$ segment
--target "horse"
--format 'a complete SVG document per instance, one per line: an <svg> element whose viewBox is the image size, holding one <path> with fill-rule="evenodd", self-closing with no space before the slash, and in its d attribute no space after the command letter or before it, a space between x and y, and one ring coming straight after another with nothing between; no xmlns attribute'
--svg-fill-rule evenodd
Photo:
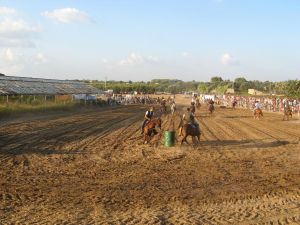
<svg viewBox="0 0 300 225"><path fill-rule="evenodd" d="M161 129L161 125L162 123L161 118L155 118L153 119L152 119L145 125L143 130L144 138L144 144L147 144L151 137L152 136L158 133L157 132L155 129L156 125L157 126Z"/></svg>
<svg viewBox="0 0 300 225"><path fill-rule="evenodd" d="M209 104L208 110L210 115L212 115L212 114L215 109L213 104Z"/></svg>
<svg viewBox="0 0 300 225"><path fill-rule="evenodd" d="M263 115L263 114L261 109L259 108L258 108L254 110L254 119L259 119L264 116Z"/></svg>
<svg viewBox="0 0 300 225"><path fill-rule="evenodd" d="M192 136L192 138L197 137L198 141L199 144L200 140L200 137L201 133L200 129L198 129L195 125L189 124L184 124L183 126L183 121L182 118L178 128L179 130L179 136L183 136L183 139L181 141L181 146L185 141L188 145L187 137L190 136Z"/></svg>
<svg viewBox="0 0 300 225"><path fill-rule="evenodd" d="M285 121L285 117L288 121L290 116L291 119L292 117L292 110L289 108L288 108L284 109L283 121L284 119Z"/></svg>

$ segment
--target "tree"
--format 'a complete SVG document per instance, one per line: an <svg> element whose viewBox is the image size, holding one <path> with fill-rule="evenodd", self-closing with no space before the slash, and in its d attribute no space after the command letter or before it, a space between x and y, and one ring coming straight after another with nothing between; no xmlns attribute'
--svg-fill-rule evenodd
<svg viewBox="0 0 300 225"><path fill-rule="evenodd" d="M220 77L216 76L211 78L211 83L219 83L223 81L224 80Z"/></svg>
<svg viewBox="0 0 300 225"><path fill-rule="evenodd" d="M298 80L290 80L288 81L287 82L287 92L286 94L291 97L298 98L300 98L300 81Z"/></svg>
<svg viewBox="0 0 300 225"><path fill-rule="evenodd" d="M204 94L208 93L208 88L207 84L203 83L200 83L198 86L197 90L202 94Z"/></svg>
<svg viewBox="0 0 300 225"><path fill-rule="evenodd" d="M233 81L236 83L243 83L248 81L243 77L238 77Z"/></svg>

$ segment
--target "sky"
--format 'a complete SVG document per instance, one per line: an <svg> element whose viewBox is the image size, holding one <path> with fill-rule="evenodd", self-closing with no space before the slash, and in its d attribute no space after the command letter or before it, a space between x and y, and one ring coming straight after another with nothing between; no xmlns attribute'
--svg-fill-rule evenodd
<svg viewBox="0 0 300 225"><path fill-rule="evenodd" d="M75 79L139 81L148 81L152 79L178 79L186 81L209 81L211 77L216 76L232 80L238 77L244 77L248 80L281 81L292 79L300 79L300 0L154 0L0 0L0 73L13 76L59 79Z"/></svg>

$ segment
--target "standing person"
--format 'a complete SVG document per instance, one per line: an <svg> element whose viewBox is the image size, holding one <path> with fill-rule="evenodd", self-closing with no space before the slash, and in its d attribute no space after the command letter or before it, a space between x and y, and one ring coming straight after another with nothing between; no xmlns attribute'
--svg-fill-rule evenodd
<svg viewBox="0 0 300 225"><path fill-rule="evenodd" d="M171 111L172 115L173 115L176 109L176 106L175 101L173 101L170 106Z"/></svg>
<svg viewBox="0 0 300 225"><path fill-rule="evenodd" d="M142 130L141 134L145 133L144 132L144 128L147 123L151 120L154 114L154 108L152 107L150 107L148 111L146 111L144 118L144 120L142 126Z"/></svg>

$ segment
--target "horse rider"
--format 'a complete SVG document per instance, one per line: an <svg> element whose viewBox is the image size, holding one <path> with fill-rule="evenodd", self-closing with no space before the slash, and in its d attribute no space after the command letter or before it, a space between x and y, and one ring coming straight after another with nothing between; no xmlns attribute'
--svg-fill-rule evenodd
<svg viewBox="0 0 300 225"><path fill-rule="evenodd" d="M253 111L255 115L255 110L258 109L262 110L261 109L261 105L259 101L257 100L255 100L254 109Z"/></svg>
<svg viewBox="0 0 300 225"><path fill-rule="evenodd" d="M153 110L155 109L152 107L150 107L149 110L147 110L145 114L144 119L142 126L142 130L141 134L145 133L144 132L144 128L147 123L151 120L154 114Z"/></svg>
<svg viewBox="0 0 300 225"><path fill-rule="evenodd" d="M184 124L190 124L196 127L198 131L199 130L200 131L199 123L197 122L193 113L192 113L190 108L188 106L187 111L185 114L184 113L182 118L184 122Z"/></svg>
<svg viewBox="0 0 300 225"><path fill-rule="evenodd" d="M190 111L193 115L194 117L195 115L195 110L196 110L195 106L195 102L191 102Z"/></svg>

